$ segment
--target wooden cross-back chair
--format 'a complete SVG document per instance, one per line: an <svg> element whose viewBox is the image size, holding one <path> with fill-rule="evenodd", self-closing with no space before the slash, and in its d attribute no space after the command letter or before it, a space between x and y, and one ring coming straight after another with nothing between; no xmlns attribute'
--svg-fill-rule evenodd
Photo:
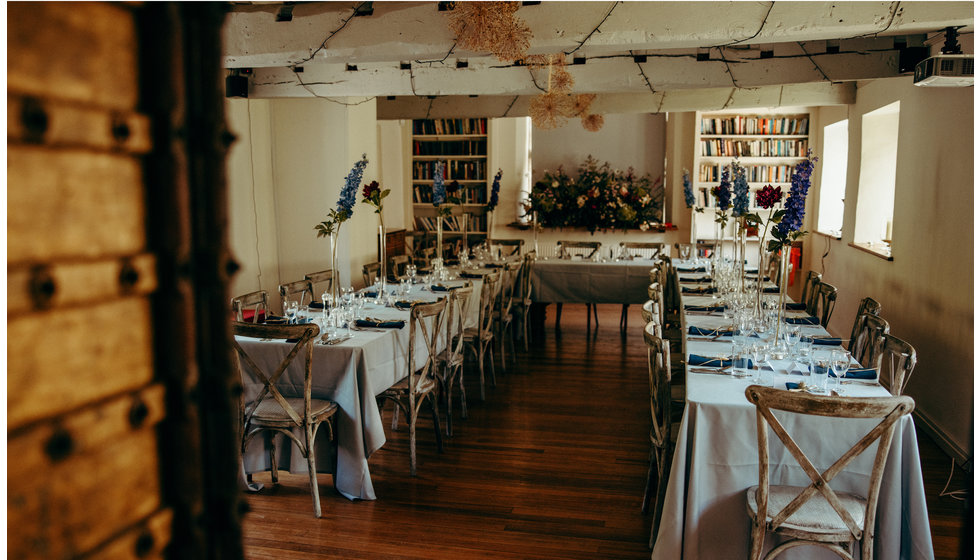
<svg viewBox="0 0 980 560"><path fill-rule="evenodd" d="M480 375L480 400L485 400L485 360L489 357L490 365L490 374L491 386L495 386L495 375L493 353L487 350L494 341L493 326L493 311L498 287L501 277L501 272L497 271L484 276L480 296L478 326L464 329L464 344L473 354L479 365Z"/></svg>
<svg viewBox="0 0 980 560"><path fill-rule="evenodd" d="M860 542L862 559L872 559L876 511L883 471L897 421L914 409L914 401L908 397L887 397L865 398L821 396L753 385L745 389L746 398L756 406L759 462L759 485L750 487L746 494L748 514L752 522L752 545L750 559L761 559L766 533L771 532L791 539L777 546L766 555L767 560L797 546L814 545L826 548L846 559L853 558L842 545ZM796 414L855 419L880 419L879 423L821 473L774 414L774 410ZM811 481L808 487L772 484L770 478L769 437L770 427ZM849 463L877 441L877 447L866 496L834 492L831 482ZM812 448L820 448L820 438L814 438Z"/></svg>
<svg viewBox="0 0 980 560"><path fill-rule="evenodd" d="M499 249L501 257L519 256L523 253L524 239L491 239L488 244L488 245L492 252L495 249Z"/></svg>
<svg viewBox="0 0 980 560"><path fill-rule="evenodd" d="M866 315L880 316L881 308L881 304L870 297L865 297L860 302L856 313L850 336L850 342L852 345L858 334L858 332L861 328L863 324L863 316ZM806 298L800 300L806 302ZM853 349L850 350L853 356Z"/></svg>
<svg viewBox="0 0 980 560"><path fill-rule="evenodd" d="M835 307L838 294L838 289L834 286L821 281L815 284L812 308L808 308L807 312L811 315L819 318L821 326L827 328Z"/></svg>
<svg viewBox="0 0 980 560"><path fill-rule="evenodd" d="M512 312L520 275L523 265L523 261L509 262L504 265L494 317L494 325L496 329L495 337L500 349L502 372L507 370L506 348L509 343L511 349L512 359L516 361L516 351L514 343L513 320Z"/></svg>
<svg viewBox="0 0 980 560"><path fill-rule="evenodd" d="M536 259L536 253L532 250L524 255L523 266L518 283L518 290L516 297L514 313L521 321L524 350L529 352L530 324L530 310L533 302L532 297L533 286L531 282L534 263Z"/></svg>
<svg viewBox="0 0 980 560"><path fill-rule="evenodd" d="M639 256L649 259L653 259L658 257L662 254L664 254L665 244L661 242L624 242L619 243L621 256L627 256L631 258Z"/></svg>
<svg viewBox="0 0 980 560"><path fill-rule="evenodd" d="M450 288L445 321L445 331L446 349L441 352L438 357L439 366L437 370L442 387L441 388L445 400L447 421L446 432L447 436L453 436L452 406L453 385L458 377L459 383L462 418L467 418L467 406L464 379L464 345L463 334L465 327L466 316L473 290L472 282L466 281L462 286Z"/></svg>
<svg viewBox="0 0 980 560"><path fill-rule="evenodd" d="M264 290L260 290L235 297L231 301L232 309L235 316L235 320L240 322L263 323L268 313L268 293Z"/></svg>
<svg viewBox="0 0 980 560"><path fill-rule="evenodd" d="M577 254L581 254L586 260L594 257L601 247L601 242L595 241L582 241L560 240L556 242L559 250L559 258L571 258L573 250Z"/></svg>
<svg viewBox="0 0 980 560"><path fill-rule="evenodd" d="M279 285L279 291L284 315L285 313L285 307L288 300L296 299L301 308L306 306L315 301L312 283L309 279L303 279ZM294 297L298 295L298 299Z"/></svg>
<svg viewBox="0 0 980 560"><path fill-rule="evenodd" d="M320 301L316 298L317 294L317 286L321 284L325 284L325 287L318 293L322 296L325 292L329 294L332 287L333 279L333 270L331 269L310 273L305 275L306 280L310 281L314 297L314 301Z"/></svg>
<svg viewBox="0 0 980 560"><path fill-rule="evenodd" d="M439 452L443 451L437 401L435 393L439 385L439 379L437 371L437 342L443 332L443 322L447 305L447 299L443 298L435 302L415 305L410 310L407 362L407 375L378 396L379 403L389 400L404 413L409 427L410 473L415 477L417 472L416 439L416 426L419 412L422 405L427 399L430 403L437 444ZM416 337L421 337L425 350L425 356L419 356L416 351ZM396 426L398 415L393 412L393 430Z"/></svg>
<svg viewBox="0 0 980 560"><path fill-rule="evenodd" d="M373 285L380 274L381 264L380 262L373 262L362 265L362 278L366 287L369 287Z"/></svg>
<svg viewBox="0 0 980 560"><path fill-rule="evenodd" d="M877 368L879 381L895 396L903 394L917 361L916 351L910 343L890 334L883 334L878 338L872 367Z"/></svg>
<svg viewBox="0 0 980 560"><path fill-rule="evenodd" d="M822 274L819 273L812 270L808 270L806 275L801 294L800 302L801 302L809 308L811 299L812 299L815 293L815 286L822 281Z"/></svg>
<svg viewBox="0 0 980 560"><path fill-rule="evenodd" d="M874 360L877 345L880 338L890 332L890 326L887 320L875 315L866 314L858 317L858 326L856 334L852 334L848 348L852 356L864 367L875 367Z"/></svg>
<svg viewBox="0 0 980 560"><path fill-rule="evenodd" d="M339 407L332 401L312 398L312 356L314 343L320 329L314 324L292 325L268 325L234 322L232 328L234 336L287 341L293 339L297 340L287 354L272 371L265 371L244 349L235 338L232 342L238 357L239 373L244 384L253 383L257 380L263 387L254 401L243 404L242 411L243 427L240 452L244 455L249 441L258 434L266 430L280 433L289 438L307 460L315 517L321 517L314 443L320 426L326 423L333 440L331 420ZM303 393L300 397L284 395L277 386L278 381L297 358L302 360L304 374ZM275 439L271 438L270 456L272 481L277 484L278 478ZM294 429L302 433L298 436L294 433Z"/></svg>
<svg viewBox="0 0 980 560"><path fill-rule="evenodd" d="M692 258L697 256L696 251L695 244L691 243L675 243L674 246L676 250L676 257L681 260L682 254L685 249L688 251L688 259Z"/></svg>
<svg viewBox="0 0 980 560"><path fill-rule="evenodd" d="M388 262L387 275L389 280L399 281L407 277L406 270L411 261L407 255L396 255L388 258Z"/></svg>
<svg viewBox="0 0 980 560"><path fill-rule="evenodd" d="M652 548L662 512L673 445L672 439L671 398L671 371L669 342L663 339L659 322L653 320L644 329L644 340L647 346L648 360L648 379L651 425L649 436L651 446L648 473L641 509L644 514L649 513L651 498L655 496L653 503L654 520L652 519L649 546Z"/></svg>

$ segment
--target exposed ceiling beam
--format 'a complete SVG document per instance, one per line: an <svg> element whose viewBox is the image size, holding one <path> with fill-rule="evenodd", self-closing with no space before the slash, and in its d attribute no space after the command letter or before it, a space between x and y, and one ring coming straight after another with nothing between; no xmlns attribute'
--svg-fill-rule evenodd
<svg viewBox="0 0 980 560"><path fill-rule="evenodd" d="M598 94L591 107L591 112L600 114L611 113L647 113L763 107L838 105L854 103L856 85L852 82L844 84L819 83L753 88L718 88L660 92L656 94L644 93L624 93ZM533 96L447 96L432 99L407 96L391 98L378 98L377 115L379 119L402 119L458 117L519 117L528 115L528 105Z"/></svg>

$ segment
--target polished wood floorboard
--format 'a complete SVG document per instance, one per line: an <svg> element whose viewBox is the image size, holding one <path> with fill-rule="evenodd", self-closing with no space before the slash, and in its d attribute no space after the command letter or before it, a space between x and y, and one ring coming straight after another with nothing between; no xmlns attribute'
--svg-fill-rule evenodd
<svg viewBox="0 0 980 560"><path fill-rule="evenodd" d="M319 475L323 517L314 519L307 475L280 474L280 485L247 497L251 510L243 520L247 559L391 558L600 559L650 558L647 542L651 517L640 512L649 451L646 365L639 306L630 306L630 329L625 340L618 330L620 306L599 306L600 327L587 332L585 306L567 305L562 312L562 329L555 331L552 308L543 332L534 335L531 353L518 352L517 363L501 373L498 360L497 388L487 388L487 401L480 402L474 367L467 367L470 418L462 422L456 409L455 437L445 440L445 453L437 453L429 414L420 417L418 477L410 478L406 428L390 432L390 409L385 411L387 444L369 459L378 501L350 501L334 492L330 475ZM931 520L938 559L959 558L963 509L960 501L937 497L949 473L950 461L927 437L920 436ZM962 488L966 479L960 472L951 487ZM269 483L268 472L254 475L257 481Z"/></svg>

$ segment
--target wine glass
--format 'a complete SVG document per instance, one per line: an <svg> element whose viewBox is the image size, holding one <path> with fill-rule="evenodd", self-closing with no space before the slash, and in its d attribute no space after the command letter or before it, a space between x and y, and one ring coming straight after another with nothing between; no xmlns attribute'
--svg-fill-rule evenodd
<svg viewBox="0 0 980 560"><path fill-rule="evenodd" d="M287 320L287 323L291 324L295 324L298 312L298 302L289 300L287 300L286 303L285 308Z"/></svg>
<svg viewBox="0 0 980 560"><path fill-rule="evenodd" d="M841 348L832 351L831 369L836 379L836 388L839 394L841 390L841 380L846 374L850 366L850 356L848 352Z"/></svg>
<svg viewBox="0 0 980 560"><path fill-rule="evenodd" d="M801 339L801 330L799 325L785 325L784 338L791 352L795 350Z"/></svg>
<svg viewBox="0 0 980 560"><path fill-rule="evenodd" d="M687 261L690 256L691 249L690 245L685 244L680 246L679 250L680 254L682 260Z"/></svg>
<svg viewBox="0 0 980 560"><path fill-rule="evenodd" d="M756 341L750 347L756 373L753 383L768 386L772 386L774 382L774 373L770 368L769 370L763 369L762 365L768 362L769 358L767 345L760 341Z"/></svg>

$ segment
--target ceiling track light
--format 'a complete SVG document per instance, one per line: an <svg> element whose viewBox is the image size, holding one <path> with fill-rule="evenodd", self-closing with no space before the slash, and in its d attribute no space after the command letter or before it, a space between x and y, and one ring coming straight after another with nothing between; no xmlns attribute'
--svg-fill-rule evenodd
<svg viewBox="0 0 980 560"><path fill-rule="evenodd" d="M468 68L468 61L466 60L458 59L456 62L456 68Z"/></svg>
<svg viewBox="0 0 980 560"><path fill-rule="evenodd" d="M840 41L836 39L826 40L826 47L825 52L828 54L840 54Z"/></svg>
<svg viewBox="0 0 980 560"><path fill-rule="evenodd" d="M399 67L402 70L411 70L411 63L409 62L400 62Z"/></svg>
<svg viewBox="0 0 980 560"><path fill-rule="evenodd" d="M573 60L572 64L575 65L582 65L586 64L586 58L584 57L574 57Z"/></svg>
<svg viewBox="0 0 980 560"><path fill-rule="evenodd" d="M276 17L276 22L287 22L292 21L293 14L292 13L294 6L290 3L285 3L278 11Z"/></svg>
<svg viewBox="0 0 980 560"><path fill-rule="evenodd" d="M696 59L698 61L706 61L710 60L710 52L708 48L697 48Z"/></svg>
<svg viewBox="0 0 980 560"><path fill-rule="evenodd" d="M351 64L347 64L346 66L346 70L349 71L357 71L358 69L357 65Z"/></svg>
<svg viewBox="0 0 980 560"><path fill-rule="evenodd" d="M638 64L647 62L647 55L633 55L633 61Z"/></svg>

